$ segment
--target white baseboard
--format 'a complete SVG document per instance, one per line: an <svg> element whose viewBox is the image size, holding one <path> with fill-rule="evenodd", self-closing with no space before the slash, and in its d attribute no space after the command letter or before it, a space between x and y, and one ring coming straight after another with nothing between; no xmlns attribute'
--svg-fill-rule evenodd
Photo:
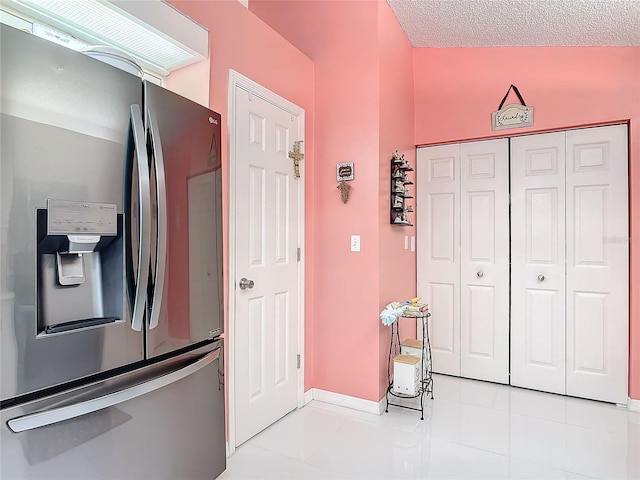
<svg viewBox="0 0 640 480"><path fill-rule="evenodd" d="M386 407L386 401L384 396L379 402L366 400L337 393L313 388L306 391L304 395L304 403L305 405L314 400L315 400L368 413L379 415L383 413ZM628 398L626 408L633 412L640 412L640 399L636 399Z"/></svg>
<svg viewBox="0 0 640 480"><path fill-rule="evenodd" d="M306 405L313 400L313 390L315 389L310 389L305 392L304 393L304 405Z"/></svg>
<svg viewBox="0 0 640 480"><path fill-rule="evenodd" d="M319 401L368 413L377 415L381 415L385 407L385 400L384 398L378 402L368 400L314 388L305 393L305 397L308 392L312 392L312 399Z"/></svg>

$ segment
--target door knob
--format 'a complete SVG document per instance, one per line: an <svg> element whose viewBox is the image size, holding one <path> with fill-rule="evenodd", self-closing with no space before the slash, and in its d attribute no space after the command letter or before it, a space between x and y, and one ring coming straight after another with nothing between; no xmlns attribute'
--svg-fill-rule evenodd
<svg viewBox="0 0 640 480"><path fill-rule="evenodd" d="M483 276L483 272L482 271L478 271L477 273L477 277L480 278L484 277Z"/></svg>
<svg viewBox="0 0 640 480"><path fill-rule="evenodd" d="M243 277L240 281L239 284L240 289L244 290L248 288L250 289L254 287L254 281L252 280L247 280L249 279Z"/></svg>
<svg viewBox="0 0 640 480"><path fill-rule="evenodd" d="M545 280L545 276L543 275L538 275L537 279L541 282Z"/></svg>

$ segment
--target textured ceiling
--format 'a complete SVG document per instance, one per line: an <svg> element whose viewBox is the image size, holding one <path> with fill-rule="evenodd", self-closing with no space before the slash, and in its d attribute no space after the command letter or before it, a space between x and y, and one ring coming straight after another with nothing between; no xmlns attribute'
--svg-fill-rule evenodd
<svg viewBox="0 0 640 480"><path fill-rule="evenodd" d="M387 0L413 46L418 47L468 47L533 46L640 46L640 0Z"/></svg>

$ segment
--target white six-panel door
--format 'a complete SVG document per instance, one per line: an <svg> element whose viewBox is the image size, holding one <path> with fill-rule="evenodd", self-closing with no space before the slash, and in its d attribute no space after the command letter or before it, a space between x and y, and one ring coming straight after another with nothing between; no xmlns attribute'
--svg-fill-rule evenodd
<svg viewBox="0 0 640 480"><path fill-rule="evenodd" d="M300 287L300 274L297 253L301 238L298 224L301 182L294 177L293 161L287 156L295 141L301 139L301 124L298 117L237 85L236 89L235 148L236 167L235 190L236 212L235 241L235 263L236 281L234 287L235 309L234 364L236 446L241 444L298 406L298 385L297 364L298 332L302 319L299 307ZM240 282L243 278L252 283L243 289Z"/></svg>
<svg viewBox="0 0 640 480"><path fill-rule="evenodd" d="M460 143L460 181L461 185L460 226L460 255L461 289L460 327L461 375L465 377L503 383L509 383L509 183L508 168L509 152L507 139Z"/></svg>
<svg viewBox="0 0 640 480"><path fill-rule="evenodd" d="M418 293L429 305L431 313L430 330L434 372L504 383L508 383L509 351L508 284L509 280L508 165L508 142L505 138L496 140L430 147L418 149L417 160L417 231Z"/></svg>
<svg viewBox="0 0 640 480"><path fill-rule="evenodd" d="M627 129L626 124L570 131L566 132L567 148L566 206L567 218L567 296L566 391L568 395L625 404L628 397L628 329L629 325L628 268L628 176Z"/></svg>
<svg viewBox="0 0 640 480"><path fill-rule="evenodd" d="M434 372L460 376L460 177L460 152L459 145L443 145L418 149L416 166L417 207L416 211L417 245L417 293L429 306L431 317L429 324Z"/></svg>
<svg viewBox="0 0 640 480"><path fill-rule="evenodd" d="M565 386L565 165L565 132L511 138L511 384L518 386L564 394Z"/></svg>

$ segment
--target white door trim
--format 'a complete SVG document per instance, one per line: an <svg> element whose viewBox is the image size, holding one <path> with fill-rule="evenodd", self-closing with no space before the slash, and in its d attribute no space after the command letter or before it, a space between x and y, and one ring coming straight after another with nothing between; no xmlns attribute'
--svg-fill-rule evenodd
<svg viewBox="0 0 640 480"><path fill-rule="evenodd" d="M242 74L230 69L229 74L228 101L228 236L228 325L226 333L227 367L226 379L228 399L228 455L234 454L236 442L235 418L235 387L234 383L235 361L235 297L236 293L235 282L236 275L235 268L236 255L235 240L236 218L235 183L236 167L235 136L236 102L236 87L240 88L291 113L298 121L299 130L303 140L305 136L305 110L265 88ZM298 370L298 409L304 405L304 298L305 250L305 164L303 160L300 164L300 187L298 191L298 237L301 250L301 258L298 264L299 292L298 306L298 318L300 322L298 330L298 351L301 356L301 364Z"/></svg>

